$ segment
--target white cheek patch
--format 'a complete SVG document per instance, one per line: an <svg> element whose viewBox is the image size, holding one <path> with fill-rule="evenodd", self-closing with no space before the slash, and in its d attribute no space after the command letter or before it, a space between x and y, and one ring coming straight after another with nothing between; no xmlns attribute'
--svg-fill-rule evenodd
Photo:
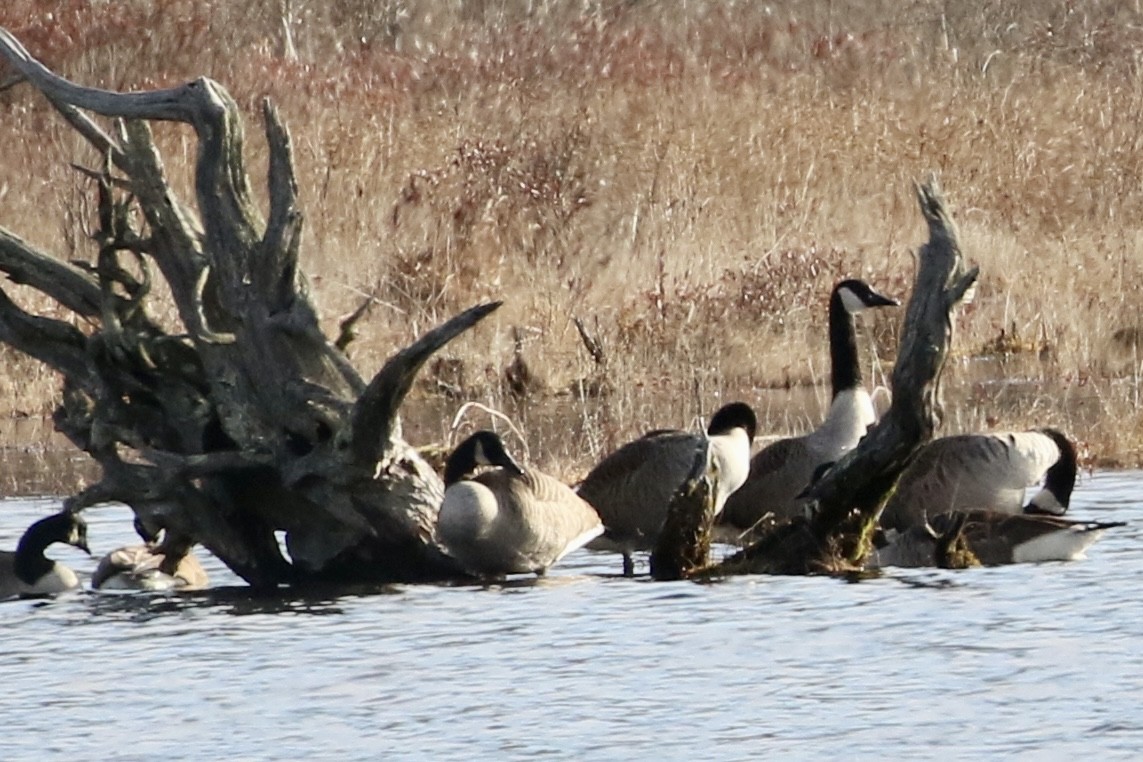
<svg viewBox="0 0 1143 762"><path fill-rule="evenodd" d="M1041 489L1029 502L1029 507L1034 507L1042 512L1058 516L1066 514L1067 508L1060 503L1052 492L1047 489Z"/></svg>
<svg viewBox="0 0 1143 762"><path fill-rule="evenodd" d="M847 287L843 287L838 292L843 305L847 312L851 314L855 314L864 310L867 306L862 299Z"/></svg>

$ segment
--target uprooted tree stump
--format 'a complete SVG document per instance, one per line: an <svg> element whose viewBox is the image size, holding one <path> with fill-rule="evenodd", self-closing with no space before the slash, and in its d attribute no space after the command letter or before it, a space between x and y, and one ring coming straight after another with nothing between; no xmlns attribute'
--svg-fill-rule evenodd
<svg viewBox="0 0 1143 762"><path fill-rule="evenodd" d="M479 305L453 318L391 357L368 383L357 373L341 349L323 335L297 263L302 228L289 134L272 105L264 103L263 114L270 154L268 219L263 220L252 200L243 158L243 130L236 103L218 83L202 78L171 89L126 94L77 86L46 69L7 31L0 28L0 54L93 146L105 165L88 173L99 184L99 218L96 265L83 267L59 261L0 227L0 271L50 297L78 321L29 314L0 289L0 340L50 366L63 376L63 400L53 416L58 429L101 465L101 480L67 501L73 511L108 500L127 503L143 522L202 544L253 586L271 586L321 580L354 581L432 579L462 573L431 537L444 487L436 474L401 437L398 410L418 370L431 354L496 308L498 303ZM198 138L193 207L178 199L168 182L148 122L177 121L192 126ZM166 331L152 315L154 268L165 280L181 326ZM277 530L285 531L288 560L278 548ZM115 120L103 125L89 113Z"/></svg>
<svg viewBox="0 0 1143 762"><path fill-rule="evenodd" d="M929 227L930 240L917 253L917 270L892 378L893 400L888 412L853 449L827 471L808 493L807 517L782 522L766 530L753 544L713 566L698 553L703 547L693 539L708 535L712 515L702 500L678 501L672 504L676 525L655 550L669 557L685 557L688 561L677 576L718 576L748 573L797 574L850 572L861 570L882 505L903 469L920 446L931 439L941 417L940 376L953 338L952 312L976 281L978 269L966 270L955 228L935 178L916 188L922 213Z"/></svg>

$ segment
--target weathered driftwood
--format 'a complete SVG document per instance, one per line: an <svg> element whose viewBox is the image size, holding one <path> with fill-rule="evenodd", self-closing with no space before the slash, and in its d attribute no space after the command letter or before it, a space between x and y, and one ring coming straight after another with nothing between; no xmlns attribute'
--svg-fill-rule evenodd
<svg viewBox="0 0 1143 762"><path fill-rule="evenodd" d="M64 378L64 399L55 414L56 426L102 466L102 479L68 501L73 510L114 499L129 504L143 521L200 542L252 585L267 586L321 579L354 580L419 579L455 575L459 569L431 540L443 486L435 473L400 436L398 410L418 370L431 354L496 308L498 303L474 306L397 353L366 383L341 350L323 335L297 263L302 227L289 134L269 101L262 108L270 157L268 218L264 220L252 200L243 158L243 129L236 104L221 86L205 77L170 89L127 94L82 87L57 76L31 57L12 35L0 28L0 53L94 148L106 166L88 173L98 181L100 214L96 263L89 269L57 260L0 228L0 272L39 291L82 320L70 321L29 314L0 289L0 340L58 370ZM193 204L185 204L170 188L148 122L177 121L192 126L198 138ZM168 286L182 326L172 333L147 314L155 268ZM284 530L289 559L280 550L274 534ZM103 124L88 113L113 119Z"/></svg>
<svg viewBox="0 0 1143 762"><path fill-rule="evenodd" d="M940 376L953 337L952 312L977 279L977 268L966 271L955 228L935 179L931 179L917 189L922 214L928 224L930 239L918 252L915 282L905 317L904 329L892 378L893 398L889 411L866 437L819 480L809 492L809 516L774 526L754 543L710 570L714 574L840 572L860 569L882 504L907 462L922 444L931 439L941 417Z"/></svg>
<svg viewBox="0 0 1143 762"><path fill-rule="evenodd" d="M659 537L650 557L650 573L654 579L662 581L685 579L701 573L709 567L712 530L715 514L715 502L718 474L712 471L709 448L703 448L698 452L692 472L672 497Z"/></svg>

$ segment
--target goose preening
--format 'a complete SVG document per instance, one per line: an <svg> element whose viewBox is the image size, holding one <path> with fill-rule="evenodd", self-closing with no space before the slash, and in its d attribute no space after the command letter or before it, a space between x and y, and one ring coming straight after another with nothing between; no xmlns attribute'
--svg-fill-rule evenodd
<svg viewBox="0 0 1143 762"><path fill-rule="evenodd" d="M753 410L746 403L736 402L720 408L711 419L705 434L674 430L656 430L620 447L597 464L578 487L578 494L597 509L606 529L604 535L590 543L589 548L622 553L624 574L633 575L632 552L653 549L665 519L672 496L692 472L701 449L706 448L706 457L717 466L716 515L745 480L749 469L750 450L757 424Z"/></svg>
<svg viewBox="0 0 1143 762"><path fill-rule="evenodd" d="M989 566L1017 563L1076 560L1084 557L1085 551L1109 528L1124 526L1126 522L1075 521L1047 514L1015 514L982 510L945 512L901 532L889 530L890 542L872 553L868 565L872 568L889 566L912 567L935 565L938 544L949 539L950 534L959 530L968 548L982 565Z"/></svg>
<svg viewBox="0 0 1143 762"><path fill-rule="evenodd" d="M93 589L114 590L149 590L153 591L179 589L188 590L205 588L208 584L208 577L197 557L190 551L194 543L161 528L160 535L151 534L138 519L134 522L136 531L145 543L123 547L112 551L101 559L91 579Z"/></svg>
<svg viewBox="0 0 1143 762"><path fill-rule="evenodd" d="M924 521L924 517L955 510L982 509L1012 514L1021 512L1060 515L1066 512L1076 480L1077 456L1075 445L1055 428L1013 433L955 435L935 439L920 449L898 479L896 489L887 501L880 519L883 528L903 531ZM1025 489L1044 478L1043 488L1025 505Z"/></svg>
<svg viewBox="0 0 1143 762"><path fill-rule="evenodd" d="M603 532L603 526L595 509L558 479L534 469L522 467L509 455L499 436L490 431L480 431L463 441L448 458L444 477L446 488L437 523L437 536L444 549L470 573L480 576L500 576L519 573L544 574L549 567ZM474 475L479 466L495 467Z"/></svg>
<svg viewBox="0 0 1143 762"><path fill-rule="evenodd" d="M80 583L77 574L68 567L45 557L44 550L54 543L68 544L90 553L87 542L86 524L79 515L68 511L64 511L39 520L28 527L19 541L16 551L0 551L0 599L21 596L35 596L56 594L78 587Z"/></svg>
<svg viewBox="0 0 1143 762"><path fill-rule="evenodd" d="M855 315L866 309L898 305L899 301L876 292L862 280L851 279L839 282L832 291L829 303L829 336L832 401L824 422L813 431L803 436L778 440L760 450L752 459L747 482L728 500L720 522L726 531L719 534L740 534L756 525L763 516L771 514L780 519L795 515L802 502L798 497L810 482L815 469L823 463L835 461L857 444L877 418L874 402L862 382L854 319Z"/></svg>

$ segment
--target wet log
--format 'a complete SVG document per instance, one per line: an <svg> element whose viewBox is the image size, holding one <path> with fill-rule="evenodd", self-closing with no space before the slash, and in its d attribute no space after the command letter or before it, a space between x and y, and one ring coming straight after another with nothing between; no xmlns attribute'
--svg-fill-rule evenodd
<svg viewBox="0 0 1143 762"><path fill-rule="evenodd" d="M941 420L940 377L953 337L953 311L976 281L978 268L966 269L957 233L935 177L917 188L918 203L929 230L929 241L917 251L915 283L907 309L892 381L893 399L888 413L875 425L857 446L827 471L809 492L807 516L775 526L750 545L711 570L717 574L760 573L792 574L839 573L861 569L881 507L898 477L918 448L932 437Z"/></svg>
<svg viewBox="0 0 1143 762"><path fill-rule="evenodd" d="M650 558L650 573L655 580L664 581L684 579L699 575L709 569L713 522L715 518L715 502L718 475L712 470L709 448L703 448L697 453L694 466L687 478L672 497L664 523Z"/></svg>
<svg viewBox="0 0 1143 762"><path fill-rule="evenodd" d="M79 266L49 255L0 227L0 268L13 282L29 285L79 320L31 314L0 288L0 340L50 366L63 376L63 400L53 416L57 427L102 466L101 480L67 501L73 511L111 500L128 504L145 524L202 544L253 586L270 586L319 580L374 581L429 579L458 575L459 569L431 539L444 485L432 469L400 436L399 409L419 368L434 352L497 308L498 302L474 306L395 354L367 382L343 353L346 336L333 343L322 333L298 260L304 218L298 202L289 131L268 100L261 111L269 150L268 216L264 219L252 199L243 154L244 128L235 102L220 84L204 77L170 89L125 93L83 87L58 76L36 61L10 33L0 28L0 54L21 79L39 91L89 144L102 166L84 172L98 192L99 219L92 266ZM153 121L189 124L197 138L193 199L181 200L171 187L151 131ZM155 279L161 277L178 314L174 330L155 319ZM288 557L278 548L277 531L284 532Z"/></svg>

